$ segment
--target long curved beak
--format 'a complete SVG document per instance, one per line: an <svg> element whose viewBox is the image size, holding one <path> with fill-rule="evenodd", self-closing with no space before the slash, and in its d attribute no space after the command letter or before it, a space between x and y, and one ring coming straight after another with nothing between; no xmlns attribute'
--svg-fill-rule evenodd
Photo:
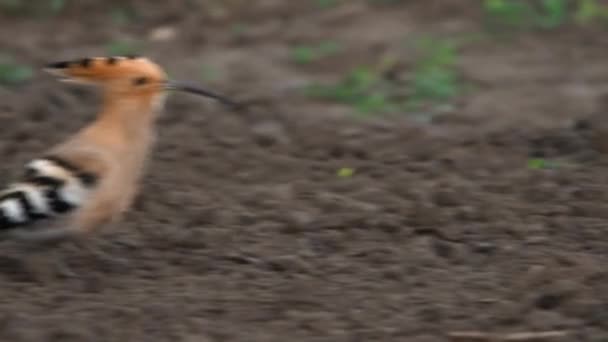
<svg viewBox="0 0 608 342"><path fill-rule="evenodd" d="M181 91L206 97L212 98L216 100L225 105L232 107L239 107L242 105L225 96L212 92L201 87L195 84L190 83L181 81L169 80L166 84L166 89L170 90L174 90Z"/></svg>

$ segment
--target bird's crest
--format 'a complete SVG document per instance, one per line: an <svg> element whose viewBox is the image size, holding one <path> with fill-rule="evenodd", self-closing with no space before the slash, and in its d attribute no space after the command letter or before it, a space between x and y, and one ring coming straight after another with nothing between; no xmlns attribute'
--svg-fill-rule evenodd
<svg viewBox="0 0 608 342"><path fill-rule="evenodd" d="M133 78L134 82L145 82L144 79L161 82L166 81L166 75L160 66L146 58L134 56L113 56L109 57L90 57L74 60L61 61L47 64L44 69L48 72L58 76L67 81L90 83L101 83L128 78Z"/></svg>

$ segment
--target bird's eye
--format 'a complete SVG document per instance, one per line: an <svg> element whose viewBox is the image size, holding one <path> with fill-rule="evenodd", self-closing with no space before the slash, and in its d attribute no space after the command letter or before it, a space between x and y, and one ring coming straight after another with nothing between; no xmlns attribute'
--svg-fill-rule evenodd
<svg viewBox="0 0 608 342"><path fill-rule="evenodd" d="M144 84L148 83L148 79L145 77L138 77L133 80L133 84L136 86L144 85Z"/></svg>

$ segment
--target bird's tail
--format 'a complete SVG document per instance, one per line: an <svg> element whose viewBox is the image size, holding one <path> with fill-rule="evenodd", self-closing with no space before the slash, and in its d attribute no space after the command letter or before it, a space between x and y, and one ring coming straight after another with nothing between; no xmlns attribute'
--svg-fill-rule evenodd
<svg viewBox="0 0 608 342"><path fill-rule="evenodd" d="M11 230L18 227L27 226L37 221L70 212L83 204L95 180L93 175L81 171L72 164L58 157L46 157L44 158L36 159L27 164L25 174L20 181L13 183L0 193L0 230Z"/></svg>

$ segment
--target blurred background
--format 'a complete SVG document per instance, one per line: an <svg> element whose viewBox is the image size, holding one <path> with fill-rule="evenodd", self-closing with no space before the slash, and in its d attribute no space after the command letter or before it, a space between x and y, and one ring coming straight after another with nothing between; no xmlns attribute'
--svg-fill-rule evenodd
<svg viewBox="0 0 608 342"><path fill-rule="evenodd" d="M308 0L220 0L132 1L0 0L0 125L1 181L9 182L21 164L91 120L100 100L92 89L60 83L39 71L45 63L82 57L136 54L154 59L175 78L197 82L212 90L254 104L248 113L234 113L209 100L173 93L158 126L160 137L140 198L122 223L95 238L95 247L122 260L118 265L70 247L62 247L59 254L79 276L57 275L43 281L23 268L20 249L3 242L0 259L0 337L9 341L465 341L449 334L462 330L507 337L517 332L553 332L555 341L604 341L608 336L606 282L608 199L604 112L608 87L607 47L608 0Z"/></svg>

